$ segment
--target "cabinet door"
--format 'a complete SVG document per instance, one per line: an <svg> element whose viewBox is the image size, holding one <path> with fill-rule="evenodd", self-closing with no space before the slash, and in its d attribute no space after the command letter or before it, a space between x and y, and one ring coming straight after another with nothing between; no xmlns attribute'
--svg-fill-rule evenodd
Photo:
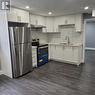
<svg viewBox="0 0 95 95"><path fill-rule="evenodd" d="M55 48L55 59L60 60L62 60L63 56L63 51L62 46L58 45L56 45Z"/></svg>
<svg viewBox="0 0 95 95"><path fill-rule="evenodd" d="M45 17L41 16L36 16L37 25L40 25L45 26Z"/></svg>
<svg viewBox="0 0 95 95"><path fill-rule="evenodd" d="M74 47L73 50L73 62L78 63L80 59L79 56L79 52L78 47Z"/></svg>
<svg viewBox="0 0 95 95"><path fill-rule="evenodd" d="M75 24L75 16L73 15L69 15L71 16L67 16L67 24Z"/></svg>
<svg viewBox="0 0 95 95"><path fill-rule="evenodd" d="M29 12L25 11L22 11L21 18L21 22L28 23L29 23Z"/></svg>
<svg viewBox="0 0 95 95"><path fill-rule="evenodd" d="M58 60L62 60L63 56L62 46L58 45L50 45L49 54L49 58L52 59Z"/></svg>
<svg viewBox="0 0 95 95"><path fill-rule="evenodd" d="M46 17L45 25L46 25L47 32L54 32L54 21L53 17Z"/></svg>
<svg viewBox="0 0 95 95"><path fill-rule="evenodd" d="M53 59L54 53L54 46L50 45L49 46L49 59Z"/></svg>
<svg viewBox="0 0 95 95"><path fill-rule="evenodd" d="M14 8L13 7L10 11L9 13L8 11L8 21L17 22L29 23L29 12L18 9Z"/></svg>
<svg viewBox="0 0 95 95"><path fill-rule="evenodd" d="M54 32L60 32L59 30L59 26L60 22L59 24L59 19L55 17L54 18Z"/></svg>
<svg viewBox="0 0 95 95"><path fill-rule="evenodd" d="M29 12L17 9L17 21L20 22L25 23L29 23Z"/></svg>
<svg viewBox="0 0 95 95"><path fill-rule="evenodd" d="M75 24L75 16L73 15L68 15L70 16L65 16L55 17L54 22L54 26L56 27L57 26L58 27L60 25L66 25L71 24ZM56 29L55 28L55 30L56 30Z"/></svg>
<svg viewBox="0 0 95 95"><path fill-rule="evenodd" d="M76 32L82 32L82 16L83 15L80 14L76 15L75 20L75 24Z"/></svg>
<svg viewBox="0 0 95 95"><path fill-rule="evenodd" d="M74 15L70 15L68 16L63 16L61 21L62 21L61 25L66 25L71 24L75 24Z"/></svg>
<svg viewBox="0 0 95 95"><path fill-rule="evenodd" d="M16 8L17 14L17 22L22 22L22 18L23 12L21 10L17 9Z"/></svg>
<svg viewBox="0 0 95 95"><path fill-rule="evenodd" d="M56 17L56 23L59 25L65 25L65 16L59 16L61 17Z"/></svg>
<svg viewBox="0 0 95 95"><path fill-rule="evenodd" d="M78 66L82 61L82 47L74 47L73 50L73 62L77 63Z"/></svg>
<svg viewBox="0 0 95 95"><path fill-rule="evenodd" d="M40 25L45 26L45 17L36 15L32 15L31 13L30 18L30 23L33 25Z"/></svg>
<svg viewBox="0 0 95 95"><path fill-rule="evenodd" d="M37 49L35 48L34 50L32 47L32 65L33 67L37 67Z"/></svg>
<svg viewBox="0 0 95 95"><path fill-rule="evenodd" d="M8 11L7 15L8 21L15 22L17 22L17 14L16 10L12 8L10 11Z"/></svg>
<svg viewBox="0 0 95 95"><path fill-rule="evenodd" d="M32 25L36 25L36 15L32 15L31 13L30 18L30 22Z"/></svg>
<svg viewBox="0 0 95 95"><path fill-rule="evenodd" d="M63 60L65 61L72 62L73 58L72 49L72 47L63 47Z"/></svg>
<svg viewBox="0 0 95 95"><path fill-rule="evenodd" d="M55 45L50 45L49 48L49 58L52 59L56 59L56 49Z"/></svg>

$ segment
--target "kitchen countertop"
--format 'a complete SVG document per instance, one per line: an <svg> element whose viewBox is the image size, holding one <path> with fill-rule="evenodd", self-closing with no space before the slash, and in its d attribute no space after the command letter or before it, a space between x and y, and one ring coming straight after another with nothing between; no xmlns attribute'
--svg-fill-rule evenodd
<svg viewBox="0 0 95 95"><path fill-rule="evenodd" d="M36 49L38 47L36 46L32 46L32 49Z"/></svg>
<svg viewBox="0 0 95 95"><path fill-rule="evenodd" d="M62 43L46 43L49 45L57 45L67 47L79 47L83 45L80 43L73 44L65 45Z"/></svg>

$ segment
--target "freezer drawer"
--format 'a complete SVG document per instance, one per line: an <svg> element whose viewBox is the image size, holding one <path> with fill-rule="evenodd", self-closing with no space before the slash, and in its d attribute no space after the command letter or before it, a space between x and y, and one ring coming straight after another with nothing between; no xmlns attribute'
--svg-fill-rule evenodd
<svg viewBox="0 0 95 95"><path fill-rule="evenodd" d="M29 44L22 44L18 45L13 45L11 48L11 53L12 63L13 77L15 78L27 73L30 71L32 71L32 61L31 57L32 59L31 50L31 45Z"/></svg>
<svg viewBox="0 0 95 95"><path fill-rule="evenodd" d="M32 61L31 56L32 58L31 48L31 44L30 43L28 44L23 44L23 54L21 55L23 55L22 59L23 57L22 61L23 60L22 65L23 69L22 67L22 74L24 74L30 71L32 71Z"/></svg>

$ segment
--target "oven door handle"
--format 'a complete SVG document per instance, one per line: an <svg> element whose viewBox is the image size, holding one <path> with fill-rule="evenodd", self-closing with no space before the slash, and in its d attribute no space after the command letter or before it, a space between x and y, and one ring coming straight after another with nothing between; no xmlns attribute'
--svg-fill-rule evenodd
<svg viewBox="0 0 95 95"><path fill-rule="evenodd" d="M39 47L39 49L48 48L48 46L43 46L45 47Z"/></svg>
<svg viewBox="0 0 95 95"><path fill-rule="evenodd" d="M43 59L42 59L40 60L39 61L39 62L43 62Z"/></svg>

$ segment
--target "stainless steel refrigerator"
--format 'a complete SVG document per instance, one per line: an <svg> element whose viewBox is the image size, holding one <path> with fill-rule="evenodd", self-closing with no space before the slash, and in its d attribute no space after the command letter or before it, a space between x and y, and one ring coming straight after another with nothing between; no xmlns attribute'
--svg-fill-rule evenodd
<svg viewBox="0 0 95 95"><path fill-rule="evenodd" d="M11 56L12 66L13 78L16 78L25 74L31 71L32 71L32 61L31 46L31 39L30 37L31 33L29 28L25 27L9 27L9 32L10 44Z"/></svg>

